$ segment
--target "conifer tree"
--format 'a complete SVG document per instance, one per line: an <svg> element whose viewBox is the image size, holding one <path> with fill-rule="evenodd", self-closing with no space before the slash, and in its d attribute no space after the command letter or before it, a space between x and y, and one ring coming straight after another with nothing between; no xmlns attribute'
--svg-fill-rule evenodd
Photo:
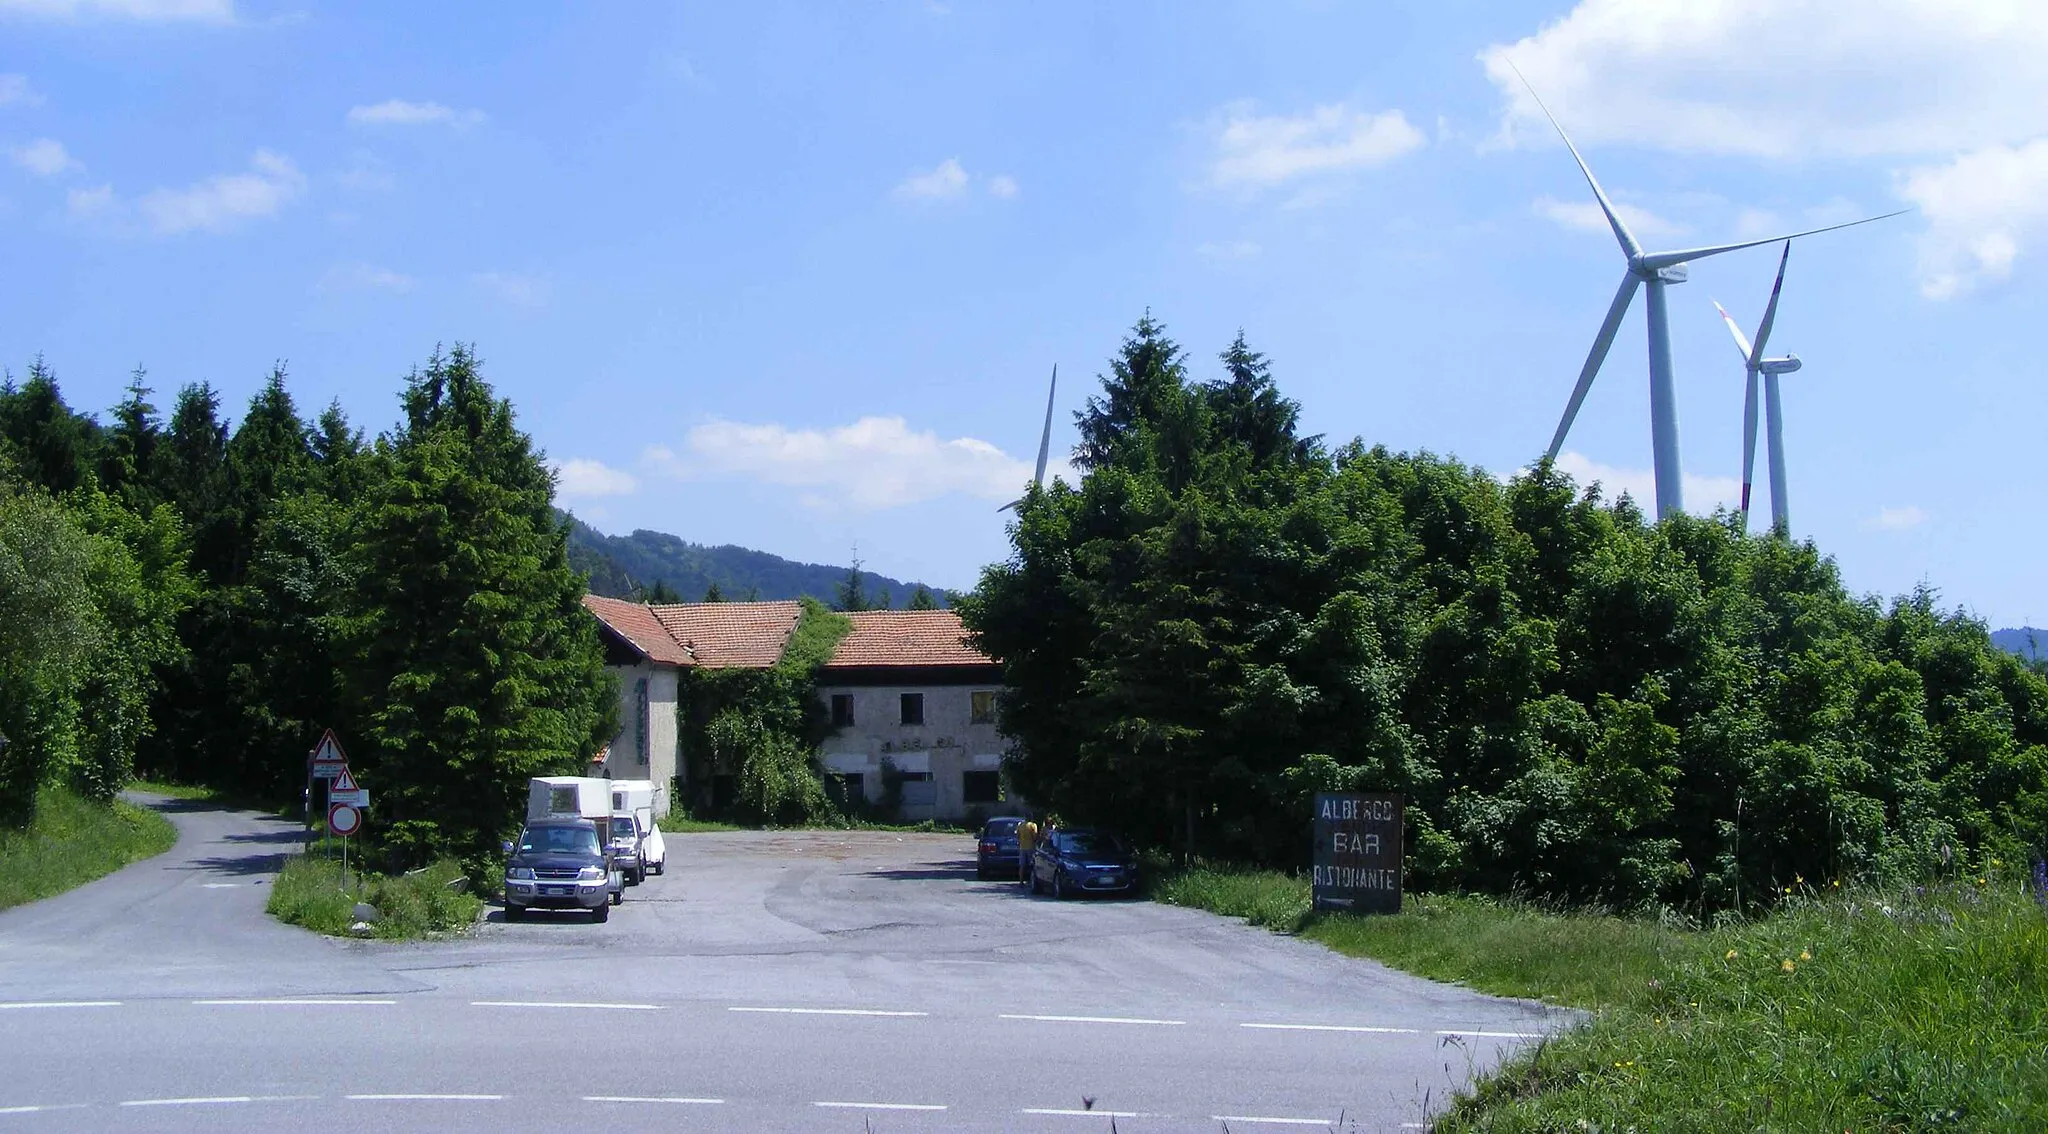
<svg viewBox="0 0 2048 1134"><path fill-rule="evenodd" d="M722 590L715 579L708 586L702 600L706 603L716 603L725 601Z"/></svg>
<svg viewBox="0 0 2048 1134"><path fill-rule="evenodd" d="M24 480L58 494L67 493L90 480L98 459L100 426L89 416L76 413L64 402L55 374L39 356L32 364L27 380L17 389L10 385L0 389L0 437L11 453L17 474Z"/></svg>
<svg viewBox="0 0 2048 1134"><path fill-rule="evenodd" d="M126 396L113 410L113 424L106 432L99 464L99 477L104 490L115 495L139 513L146 513L164 499L157 477L158 450L163 440L163 431L157 408L148 400L152 391L145 383L146 371L138 365L131 374Z"/></svg>
<svg viewBox="0 0 2048 1134"><path fill-rule="evenodd" d="M907 609L915 611L927 611L940 609L934 593L924 584L920 582L916 586L907 604Z"/></svg>
<svg viewBox="0 0 2048 1134"><path fill-rule="evenodd" d="M835 598L835 609L844 612L856 612L871 609L874 605L867 591L863 565L856 550L846 576L839 586Z"/></svg>

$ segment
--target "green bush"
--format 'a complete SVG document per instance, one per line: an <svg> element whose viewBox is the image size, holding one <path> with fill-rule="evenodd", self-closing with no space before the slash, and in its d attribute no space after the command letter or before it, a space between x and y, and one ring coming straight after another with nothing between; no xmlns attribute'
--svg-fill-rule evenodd
<svg viewBox="0 0 2048 1134"><path fill-rule="evenodd" d="M410 940L438 933L464 932L474 925L484 903L470 892L462 864L452 859L442 859L420 870L397 875L342 871L338 858L330 858L317 847L315 853L291 858L275 882L267 909L280 920L331 935L344 935L353 921L353 906L360 900L376 907L379 917L372 924L375 937L390 940Z"/></svg>
<svg viewBox="0 0 2048 1134"><path fill-rule="evenodd" d="M24 829L0 829L0 909L48 897L99 878L130 863L165 852L175 843L176 833L169 821L155 812L117 800L110 803L92 801L65 787L47 786L37 793L33 819Z"/></svg>

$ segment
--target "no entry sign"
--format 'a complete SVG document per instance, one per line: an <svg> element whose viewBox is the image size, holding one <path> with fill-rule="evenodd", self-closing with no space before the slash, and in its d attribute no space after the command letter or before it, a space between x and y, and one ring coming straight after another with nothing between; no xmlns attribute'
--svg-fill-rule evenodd
<svg viewBox="0 0 2048 1134"><path fill-rule="evenodd" d="M1403 842L1402 796L1340 793L1320 793L1315 799L1312 901L1314 909L1369 913L1399 913L1401 901Z"/></svg>
<svg viewBox="0 0 2048 1134"><path fill-rule="evenodd" d="M328 812L328 824L330 834L336 837L348 837L358 832L362 822L362 811L351 803L331 803Z"/></svg>

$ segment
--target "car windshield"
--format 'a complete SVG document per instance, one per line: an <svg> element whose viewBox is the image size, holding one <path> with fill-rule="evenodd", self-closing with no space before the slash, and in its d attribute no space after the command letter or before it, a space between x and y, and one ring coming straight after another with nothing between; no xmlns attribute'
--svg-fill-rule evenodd
<svg viewBox="0 0 2048 1134"><path fill-rule="evenodd" d="M1011 818L990 820L985 826L983 832L984 837L992 838L1014 836L1020 823L1018 819Z"/></svg>
<svg viewBox="0 0 2048 1134"><path fill-rule="evenodd" d="M1092 832L1079 832L1057 836L1059 849L1068 854L1080 856L1100 856L1119 857L1124 854L1124 846L1118 838L1112 835Z"/></svg>
<svg viewBox="0 0 2048 1134"><path fill-rule="evenodd" d="M630 817L614 817L613 824L613 835L614 839L625 838L631 838L635 836L636 832L634 820Z"/></svg>
<svg viewBox="0 0 2048 1134"><path fill-rule="evenodd" d="M577 826L528 827L522 834L519 847L520 853L555 853L595 855L599 850L595 827Z"/></svg>

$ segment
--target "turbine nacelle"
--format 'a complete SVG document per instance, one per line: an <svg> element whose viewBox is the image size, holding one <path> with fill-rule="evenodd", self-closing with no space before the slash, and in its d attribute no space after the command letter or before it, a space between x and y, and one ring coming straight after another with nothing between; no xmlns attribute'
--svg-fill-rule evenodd
<svg viewBox="0 0 2048 1134"><path fill-rule="evenodd" d="M1757 366L1759 372L1767 374L1788 374L1799 370L1803 364L1795 354L1781 357L1761 359Z"/></svg>
<svg viewBox="0 0 2048 1134"><path fill-rule="evenodd" d="M1646 282L1658 282L1666 284L1681 284L1688 281L1688 264L1680 263L1659 266L1646 263L1642 257L1637 257L1631 264L1631 269L1636 276Z"/></svg>

